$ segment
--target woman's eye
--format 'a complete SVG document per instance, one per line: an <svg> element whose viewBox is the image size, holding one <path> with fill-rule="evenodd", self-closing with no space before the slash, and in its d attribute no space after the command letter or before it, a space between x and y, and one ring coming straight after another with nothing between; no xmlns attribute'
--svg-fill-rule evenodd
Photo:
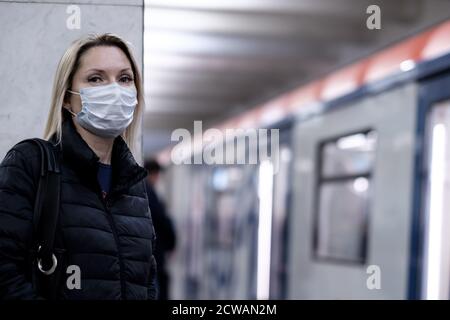
<svg viewBox="0 0 450 320"><path fill-rule="evenodd" d="M100 77L96 76L92 77L91 77L87 80L90 82L97 83L101 81L102 79Z"/></svg>
<svg viewBox="0 0 450 320"><path fill-rule="evenodd" d="M127 75L125 75L121 77L120 80L121 82L128 83L134 80L133 79L133 78Z"/></svg>

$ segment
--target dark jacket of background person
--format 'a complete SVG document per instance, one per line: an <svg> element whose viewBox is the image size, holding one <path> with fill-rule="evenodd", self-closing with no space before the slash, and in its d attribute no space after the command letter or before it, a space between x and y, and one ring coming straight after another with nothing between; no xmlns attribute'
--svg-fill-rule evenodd
<svg viewBox="0 0 450 320"><path fill-rule="evenodd" d="M153 187L148 181L146 181L148 200L156 234L155 258L158 266L157 270L159 298L161 300L165 300L169 299L169 289L170 279L166 264L166 254L174 249L176 245L176 236L173 224L169 216L167 215L164 203L160 200Z"/></svg>
<svg viewBox="0 0 450 320"><path fill-rule="evenodd" d="M61 207L59 225L57 236L58 244L67 250L63 271L70 265L78 265L81 272L81 289L67 289L65 277L60 282L58 299L156 299L156 268L153 250L155 236L147 200L144 179L147 173L145 169L137 164L124 140L119 136L115 139L111 157L112 171L112 185L109 199L106 204L102 199L97 179L98 158L77 132L72 122L68 120L63 123L62 133L61 190ZM8 151L0 166L0 299L34 299L38 298L31 285L27 270L26 257L32 241L32 215L38 180L40 159L38 147L31 143L24 143Z"/></svg>

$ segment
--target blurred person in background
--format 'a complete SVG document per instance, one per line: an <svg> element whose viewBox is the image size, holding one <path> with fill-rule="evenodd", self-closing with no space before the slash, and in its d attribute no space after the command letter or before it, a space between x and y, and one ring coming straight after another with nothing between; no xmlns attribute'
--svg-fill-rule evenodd
<svg viewBox="0 0 450 320"><path fill-rule="evenodd" d="M155 257L157 264L157 286L159 290L159 300L168 300L170 297L169 292L170 278L166 263L166 255L174 250L176 245L176 235L172 221L166 211L165 205L156 192L156 185L160 177L160 174L163 170L160 164L154 159L150 159L145 162L144 166L147 170L148 174L146 183L149 205L152 217L156 235Z"/></svg>

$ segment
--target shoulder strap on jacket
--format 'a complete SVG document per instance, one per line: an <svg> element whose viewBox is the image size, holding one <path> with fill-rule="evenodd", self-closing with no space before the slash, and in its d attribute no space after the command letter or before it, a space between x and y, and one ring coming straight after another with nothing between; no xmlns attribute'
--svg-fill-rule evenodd
<svg viewBox="0 0 450 320"><path fill-rule="evenodd" d="M33 246L37 253L37 257L41 262L42 267L40 271L49 276L53 272L57 262L54 258L54 243L60 204L60 167L59 154L54 146L51 142L37 138L23 140L17 144L29 141L38 145L41 154L40 171L40 175L37 193L35 202L33 218L33 229L34 233L33 237L34 241ZM53 271L48 273L45 271Z"/></svg>
<svg viewBox="0 0 450 320"><path fill-rule="evenodd" d="M59 212L60 202L60 173L59 160L55 148L50 142L40 139L32 139L41 145L45 155L46 171L46 175L40 179L43 184L40 189L42 202L41 207L37 209L34 223L36 228L37 252L38 262L40 258L42 262L39 267L40 271L47 275L52 274L56 268L57 262L54 255L54 243Z"/></svg>

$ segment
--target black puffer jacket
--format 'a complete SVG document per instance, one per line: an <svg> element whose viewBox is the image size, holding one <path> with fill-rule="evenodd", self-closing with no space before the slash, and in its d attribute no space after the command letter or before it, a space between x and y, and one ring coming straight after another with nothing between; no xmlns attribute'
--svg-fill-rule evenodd
<svg viewBox="0 0 450 320"><path fill-rule="evenodd" d="M65 266L78 265L81 272L81 289L67 289L66 279L62 278L58 298L63 299L156 299L155 280L156 263L153 254L155 236L148 204L144 181L146 170L137 164L124 140L120 136L115 139L112 154L112 187L106 201L102 200L97 177L98 158L77 132L70 118L62 125L61 194L61 207L58 234L66 253ZM0 299L33 299L38 298L26 273L27 268L25 259L32 240L32 216L38 181L40 157L39 149L31 143L22 143L10 149L0 166Z"/></svg>

